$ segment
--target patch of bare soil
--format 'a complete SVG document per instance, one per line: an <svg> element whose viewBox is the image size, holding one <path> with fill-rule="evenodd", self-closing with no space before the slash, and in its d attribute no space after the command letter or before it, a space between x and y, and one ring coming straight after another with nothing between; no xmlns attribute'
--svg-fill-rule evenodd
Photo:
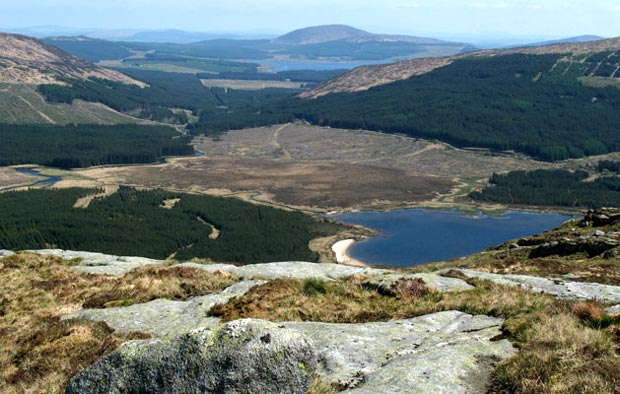
<svg viewBox="0 0 620 394"><path fill-rule="evenodd" d="M73 208L79 208L86 209L94 199L103 198L115 193L119 189L119 185L107 185L103 187L104 190L100 193L89 195L84 197L77 200L73 206Z"/></svg>
<svg viewBox="0 0 620 394"><path fill-rule="evenodd" d="M175 207L177 203L178 203L182 200L179 198L174 198L176 199L172 199L164 200L162 203L161 208L170 210L171 209Z"/></svg>

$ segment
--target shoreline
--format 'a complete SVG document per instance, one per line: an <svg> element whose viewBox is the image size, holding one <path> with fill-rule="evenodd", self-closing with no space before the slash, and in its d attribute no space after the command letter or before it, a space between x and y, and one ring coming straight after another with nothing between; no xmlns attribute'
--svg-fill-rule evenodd
<svg viewBox="0 0 620 394"><path fill-rule="evenodd" d="M347 265L366 268L371 266L370 265L358 260L352 258L348 256L347 252L352 245L356 243L356 239L346 239L337 242L331 246L331 250L335 253L337 262L339 264Z"/></svg>

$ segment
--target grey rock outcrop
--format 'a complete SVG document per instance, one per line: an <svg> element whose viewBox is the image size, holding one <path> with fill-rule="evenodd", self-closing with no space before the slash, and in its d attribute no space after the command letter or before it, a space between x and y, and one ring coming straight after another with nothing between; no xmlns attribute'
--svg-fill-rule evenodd
<svg viewBox="0 0 620 394"><path fill-rule="evenodd" d="M564 239L557 241L548 242L534 248L529 254L529 258L538 258L552 256L570 256L579 253L584 253L589 257L595 257L619 246L617 240L599 236L582 236L576 239Z"/></svg>
<svg viewBox="0 0 620 394"><path fill-rule="evenodd" d="M210 265L204 265L192 263L183 263L175 266L188 267L207 270L207 271L220 270L226 271L232 273L241 278L250 278L254 277L268 279L286 278L299 279L315 278L325 280L329 280L341 278L354 275L378 275L392 272L387 270L351 266L338 264L300 262L274 262L272 263L256 264L237 267L236 266L220 264Z"/></svg>
<svg viewBox="0 0 620 394"><path fill-rule="evenodd" d="M282 326L299 331L311 339L316 347L319 359L319 374L323 380L347 387L351 393L395 393L471 393L484 392L484 387L488 382L487 376L492 369L491 363L513 356L515 350L508 340L491 341L501 333L502 320L485 316L475 316L455 311L447 311L400 321L359 324L338 324L303 322L283 323Z"/></svg>
<svg viewBox="0 0 620 394"><path fill-rule="evenodd" d="M210 272L223 271L232 273L242 278L262 278L266 279L287 278L299 279L316 278L326 280L341 278L353 275L378 275L393 272L388 270L350 266L339 264L332 264L289 261L291 262L278 262L258 264L243 266L237 266L230 264L202 264L187 262L174 265L174 267L188 267L200 269ZM165 261L140 257L107 255L107 254L56 249L46 249L42 250L28 250L28 252L44 255L52 255L67 260L80 260L71 268L92 274L120 276L135 269L151 265L161 265Z"/></svg>
<svg viewBox="0 0 620 394"><path fill-rule="evenodd" d="M567 299L590 300L597 300L603 302L616 303L620 303L620 286L615 286L593 283L566 281L562 279L551 279L539 277L523 275L503 274L496 274L464 269L455 269L452 271L458 271L468 277L488 280L501 285L518 286L529 290L546 293L559 298Z"/></svg>
<svg viewBox="0 0 620 394"><path fill-rule="evenodd" d="M9 250L1 249L0 250L0 258L5 257L11 256L15 254L15 253Z"/></svg>
<svg viewBox="0 0 620 394"><path fill-rule="evenodd" d="M620 315L620 305L616 305L604 309L604 312L610 315Z"/></svg>
<svg viewBox="0 0 620 394"><path fill-rule="evenodd" d="M66 390L66 394L172 393L176 394L195 393L231 394L253 393L270 394L307 394L316 365L316 356L312 343L308 338L296 331L279 327L272 323L258 320L239 320L211 329L200 329L175 338L128 342L72 378Z"/></svg>
<svg viewBox="0 0 620 394"><path fill-rule="evenodd" d="M363 282L362 285L368 288L375 289L384 294L390 293L394 287L400 283L407 282L422 281L426 286L441 292L469 290L474 287L460 279L444 277L436 274L428 273L422 273L420 274L403 275L395 274L384 274L371 277Z"/></svg>
<svg viewBox="0 0 620 394"><path fill-rule="evenodd" d="M74 269L93 274L119 276L135 269L150 265L158 265L163 263L163 261L140 257L107 255L100 253L75 251L56 249L48 249L44 250L29 250L28 252L44 255L52 255L66 260L79 259L79 263L73 267Z"/></svg>
<svg viewBox="0 0 620 394"><path fill-rule="evenodd" d="M146 303L123 307L100 309L83 309L72 314L63 316L62 320L73 319L83 319L106 322L109 326L120 332L141 332L159 336L178 335L198 328L213 327L221 323L218 318L206 316L208 312L214 305L228 302L231 298L243 295L253 287L265 282L259 281L243 281L229 287L220 293L198 297L185 301L178 301L163 299L154 300Z"/></svg>

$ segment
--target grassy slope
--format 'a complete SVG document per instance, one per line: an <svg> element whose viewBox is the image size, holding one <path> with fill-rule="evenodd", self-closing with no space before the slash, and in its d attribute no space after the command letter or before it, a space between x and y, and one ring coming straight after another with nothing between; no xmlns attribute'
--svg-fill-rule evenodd
<svg viewBox="0 0 620 394"><path fill-rule="evenodd" d="M32 123L53 123L62 125L71 123L92 124L117 124L136 123L145 124L149 122L124 115L100 104L77 101L72 105L47 103L43 97L37 92L35 85L13 84L0 84L0 119L5 123L27 124Z"/></svg>
<svg viewBox="0 0 620 394"><path fill-rule="evenodd" d="M129 273L123 277L94 276L69 269L73 261L63 261L56 258L23 254L0 260L0 355L0 393L62 393L69 378L104 355L112 351L127 340L145 338L143 334L116 334L105 324L80 320L60 321L60 316L77 309L84 305L97 308L132 304L158 298L183 299L222 290L238 280L229 274L209 274L196 269L182 268L150 267Z"/></svg>

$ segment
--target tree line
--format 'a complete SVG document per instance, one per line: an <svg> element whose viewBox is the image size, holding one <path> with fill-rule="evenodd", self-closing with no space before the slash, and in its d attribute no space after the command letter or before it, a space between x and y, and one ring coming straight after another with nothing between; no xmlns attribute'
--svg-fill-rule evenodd
<svg viewBox="0 0 620 394"><path fill-rule="evenodd" d="M490 185L481 191L471 192L470 197L475 200L505 204L544 206L574 207L585 208L620 207L620 176L609 176L601 177L593 181L583 182L591 175L587 172L582 170L577 171L557 170L536 170L534 171L516 171L505 174L494 174L489 181Z"/></svg>
<svg viewBox="0 0 620 394"><path fill-rule="evenodd" d="M122 187L118 192L108 197L96 199L85 209L72 208L77 199L100 192L96 189L41 189L0 193L0 248L19 249L57 248L100 252L117 255L130 255L164 259L176 253L176 259L206 258L221 262L231 262L247 264L274 261L317 261L318 255L308 249L308 242L317 237L334 234L341 226L325 219L317 218L298 212L291 212L248 203L235 199L177 193L159 190L145 191ZM171 209L162 208L163 201L177 198L181 200ZM215 226L220 232L218 239L210 239L211 229L205 222Z"/></svg>
<svg viewBox="0 0 620 394"><path fill-rule="evenodd" d="M159 161L163 156L175 156L192 155L195 151L190 144L190 137L180 136L174 128L163 126L148 126L127 124L123 125L69 125L65 126L49 125L16 125L0 123L0 166L24 164L35 164L66 169L111 164L151 163Z"/></svg>

